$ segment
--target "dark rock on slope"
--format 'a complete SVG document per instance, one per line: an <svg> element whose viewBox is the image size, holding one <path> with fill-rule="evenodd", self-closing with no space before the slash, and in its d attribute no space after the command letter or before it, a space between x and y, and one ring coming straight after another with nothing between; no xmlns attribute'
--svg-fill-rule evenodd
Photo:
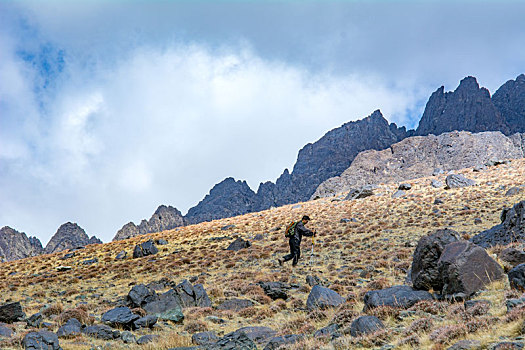
<svg viewBox="0 0 525 350"><path fill-rule="evenodd" d="M89 237L82 228L75 223L68 222L60 226L58 230L45 247L44 252L47 254L61 251L91 244L98 244L103 242L94 236L90 238Z"/></svg>
<svg viewBox="0 0 525 350"><path fill-rule="evenodd" d="M21 233L7 226L0 229L0 256L7 261L15 260L38 255L42 253L43 249L41 243L37 237L27 237L25 233Z"/></svg>
<svg viewBox="0 0 525 350"><path fill-rule="evenodd" d="M480 88L475 78L470 76L463 79L456 90L452 92L444 92L443 86L433 93L428 101L416 132L417 135L425 135L432 134L437 135L456 130L461 130L474 132L491 131L499 130L507 134L508 128L501 114L492 101L490 96L490 92L485 88Z"/></svg>
<svg viewBox="0 0 525 350"><path fill-rule="evenodd" d="M509 134L525 132L525 75L521 74L514 80L509 80L498 89L493 95L492 100L494 104L501 114L507 125Z"/></svg>
<svg viewBox="0 0 525 350"><path fill-rule="evenodd" d="M160 205L156 210L149 220L143 220L138 226L131 222L123 226L117 233L113 239L113 241L125 239L144 234L164 231L185 225L186 221L181 212L172 206Z"/></svg>

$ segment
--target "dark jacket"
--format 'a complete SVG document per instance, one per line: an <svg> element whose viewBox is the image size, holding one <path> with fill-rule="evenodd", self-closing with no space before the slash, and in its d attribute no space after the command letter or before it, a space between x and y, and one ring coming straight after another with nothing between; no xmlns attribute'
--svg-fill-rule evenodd
<svg viewBox="0 0 525 350"><path fill-rule="evenodd" d="M290 240L293 240L300 244L301 240L302 240L302 236L306 236L310 237L314 235L314 232L313 232L305 227L302 221L300 221L296 224L295 228L294 233L295 234L290 237Z"/></svg>

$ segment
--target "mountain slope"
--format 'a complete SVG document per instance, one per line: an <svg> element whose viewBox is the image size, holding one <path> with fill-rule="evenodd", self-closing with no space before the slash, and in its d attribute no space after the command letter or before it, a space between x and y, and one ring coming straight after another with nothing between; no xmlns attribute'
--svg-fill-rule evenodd
<svg viewBox="0 0 525 350"><path fill-rule="evenodd" d="M48 254L78 247L85 246L89 244L97 244L102 243L99 239L94 236L90 238L89 237L82 228L75 223L67 222L59 227L57 231L50 240L44 249L44 253Z"/></svg>
<svg viewBox="0 0 525 350"><path fill-rule="evenodd" d="M42 253L43 249L40 240L35 237L27 237L25 233L17 231L5 225L0 231L0 254L5 260L9 261L38 255Z"/></svg>

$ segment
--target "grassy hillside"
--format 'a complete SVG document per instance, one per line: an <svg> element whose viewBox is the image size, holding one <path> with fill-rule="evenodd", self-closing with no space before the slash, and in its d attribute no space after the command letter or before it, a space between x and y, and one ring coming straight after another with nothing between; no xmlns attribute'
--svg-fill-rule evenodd
<svg viewBox="0 0 525 350"><path fill-rule="evenodd" d="M334 318L348 325L353 318L363 314L362 297L366 291L404 283L417 241L421 236L440 228L450 227L467 238L499 223L500 211L525 198L525 190L514 196L505 196L506 190L525 183L524 159L477 172L467 169L458 172L478 182L478 186L449 190L432 188L429 178L411 180L412 188L403 198L391 199L399 184L382 184L376 191L376 196L343 202L344 194L337 198L322 199L137 237L127 240L89 246L77 252L73 258L61 260L65 252L8 262L0 265L0 287L3 301L20 301L28 317L47 304L53 306L46 310L46 321L53 322L55 332L64 317L56 316L70 309L89 320L89 314L98 319L120 299L124 298L134 284L151 282L166 278L177 283L185 279L203 283L214 305L226 298L235 297L247 298L256 302L256 306L237 312L221 311L210 308L194 308L183 311L186 317L183 325L161 324L160 328L143 334L160 333L163 337L158 343L142 346L147 349L166 349L177 346L191 345L191 335L197 331L211 330L222 336L243 326L269 326L282 334L299 333L312 334L315 330L330 324ZM444 349L459 339L477 339L486 345L503 337L518 337L525 313L506 315L505 298L520 295L510 289L505 281L495 283L479 296L492 302L490 309L480 315L468 315L456 304L437 302L419 304L410 313L381 308L372 312L385 321L387 331L365 338L342 337L332 343L309 338L292 349L321 349L374 348L385 344L400 345L399 349L420 348ZM288 252L288 244L283 233L286 223L307 213L313 220L307 226L319 232L311 259L312 240L305 238L302 245L303 258L296 269L288 265L279 268L276 259ZM307 313L305 306L310 287L304 282L308 274L314 274L329 282L331 288L348 299L341 309ZM293 289L291 299L271 301L257 285L257 281L279 281L300 284L301 288ZM167 240L169 245L158 246L159 254L137 259L131 259L134 246L142 241L162 238ZM83 336L60 342L63 349L85 349L108 343ZM25 323L14 324L17 331L16 338L2 341L1 348L16 348L26 332ZM224 250L236 236L250 240L252 247L235 252ZM210 314L227 320L225 324L215 324L204 318ZM121 250L127 251L128 257L120 262L114 259ZM115 340L110 348L129 348L123 343ZM83 261L97 257L98 263L83 266ZM70 271L58 272L57 266L72 266ZM433 205L435 198L442 198L443 204ZM231 229L221 230L225 225L236 225ZM356 219L345 224L340 219ZM488 252L494 253L502 248L496 247ZM261 240L252 239L259 234L263 235Z"/></svg>

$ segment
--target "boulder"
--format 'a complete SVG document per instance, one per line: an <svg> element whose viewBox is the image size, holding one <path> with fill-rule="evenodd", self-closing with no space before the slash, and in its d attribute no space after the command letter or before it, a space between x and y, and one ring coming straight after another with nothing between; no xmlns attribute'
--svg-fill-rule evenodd
<svg viewBox="0 0 525 350"><path fill-rule="evenodd" d="M215 332L208 331L206 332L201 332L197 333L192 336L192 342L193 344L206 346L217 342L219 339L215 333Z"/></svg>
<svg viewBox="0 0 525 350"><path fill-rule="evenodd" d="M217 306L217 309L222 310L228 310L239 311L245 308L250 307L255 305L252 301L244 299L233 298L233 299L226 300Z"/></svg>
<svg viewBox="0 0 525 350"><path fill-rule="evenodd" d="M82 333L86 334L88 336L99 339L108 340L118 339L120 337L120 333L118 330L114 330L108 326L106 325L91 325L93 326L88 326L82 329Z"/></svg>
<svg viewBox="0 0 525 350"><path fill-rule="evenodd" d="M447 176L445 181L447 186L447 188L458 188L472 186L476 184L477 183L473 180L469 179L460 174L452 174Z"/></svg>
<svg viewBox="0 0 525 350"><path fill-rule="evenodd" d="M460 240L459 234L456 231L448 229L441 229L420 239L413 255L413 261L411 271L412 284L415 289L428 290L432 288L436 290L441 290L442 286L442 279L439 273L438 265L437 263L445 246L453 242Z"/></svg>
<svg viewBox="0 0 525 350"><path fill-rule="evenodd" d="M157 323L158 317L154 315L148 315L138 319L133 322L133 329L146 328L151 328Z"/></svg>
<svg viewBox="0 0 525 350"><path fill-rule="evenodd" d="M517 289L523 291L525 290L525 262L524 264L520 264L515 267L509 271L508 275L509 285L510 283L511 288Z"/></svg>
<svg viewBox="0 0 525 350"><path fill-rule="evenodd" d="M307 309L310 311L317 309L322 309L333 308L337 307L346 301L336 292L328 288L319 285L315 285L312 289L307 299Z"/></svg>
<svg viewBox="0 0 525 350"><path fill-rule="evenodd" d="M184 316L181 310L177 308L167 310L163 312L155 314L158 318L158 320L166 321L170 321L174 323L179 324L183 322L184 318Z"/></svg>
<svg viewBox="0 0 525 350"><path fill-rule="evenodd" d="M516 204L511 208L507 208L503 209L500 217L501 223L489 229L478 234L471 239L472 242L482 247L487 248L496 245L507 245L514 242L525 242L525 200Z"/></svg>
<svg viewBox="0 0 525 350"><path fill-rule="evenodd" d="M342 335L340 331L339 332L340 326L339 324L331 324L327 326L316 331L313 335L314 338L328 338L332 339L340 337Z"/></svg>
<svg viewBox="0 0 525 350"><path fill-rule="evenodd" d="M503 271L499 264L490 257L484 249L468 241L459 241L448 244L443 251L438 262L440 273L443 279L443 284L442 295L464 294L468 297L481 289L486 285L503 277Z"/></svg>
<svg viewBox="0 0 525 350"><path fill-rule="evenodd" d="M377 186L370 185L366 185L361 187L351 189L347 195L344 200L352 200L369 197L374 195L374 192L373 192L376 187Z"/></svg>
<svg viewBox="0 0 525 350"><path fill-rule="evenodd" d="M462 340L458 342L457 342L446 350L473 350L478 349L482 346L481 345L480 341L474 340Z"/></svg>
<svg viewBox="0 0 525 350"><path fill-rule="evenodd" d="M126 329L132 329L134 322L140 318L140 316L136 314L132 313L132 311L127 307L118 307L108 311L102 315L101 321L113 327L122 327Z"/></svg>
<svg viewBox="0 0 525 350"><path fill-rule="evenodd" d="M23 320L26 316L22 309L20 302L13 302L0 306L0 322L11 323Z"/></svg>
<svg viewBox="0 0 525 350"><path fill-rule="evenodd" d="M523 349L525 344L521 342L514 342L507 341L503 342L499 342L494 344L490 346L489 350L519 350Z"/></svg>
<svg viewBox="0 0 525 350"><path fill-rule="evenodd" d="M43 316L40 312L31 316L26 320L28 329L29 328L40 328L40 324L42 323L44 317Z"/></svg>
<svg viewBox="0 0 525 350"><path fill-rule="evenodd" d="M142 243L135 246L133 254L133 258L138 258L151 255L158 253L158 250L153 241L154 240L149 240L147 241Z"/></svg>
<svg viewBox="0 0 525 350"><path fill-rule="evenodd" d="M442 188L444 185L441 181L433 179L431 182L431 186L434 188Z"/></svg>
<svg viewBox="0 0 525 350"><path fill-rule="evenodd" d="M134 334L128 331L125 331L121 333L121 339L124 343L129 344L136 344L137 340Z"/></svg>
<svg viewBox="0 0 525 350"><path fill-rule="evenodd" d="M25 335L22 342L24 349L29 350L57 350L61 349L59 344L59 340L56 334L49 331L41 331L37 332L31 332Z"/></svg>
<svg viewBox="0 0 525 350"><path fill-rule="evenodd" d="M403 183L399 185L398 190L406 191L411 189L412 187L412 185L408 183Z"/></svg>
<svg viewBox="0 0 525 350"><path fill-rule="evenodd" d="M288 297L287 290L289 290L290 286L282 282L258 282L259 286L261 286L267 296L269 296L272 300L281 299L286 300Z"/></svg>
<svg viewBox="0 0 525 350"><path fill-rule="evenodd" d="M160 337L159 335L143 335L145 336L141 336L137 341L138 346L139 345L143 345L148 343L153 342L161 338Z"/></svg>
<svg viewBox="0 0 525 350"><path fill-rule="evenodd" d="M81 334L81 330L82 326L80 322L75 318L73 318L68 320L65 324L60 327L57 332L57 336L60 338L72 338L77 336Z"/></svg>
<svg viewBox="0 0 525 350"><path fill-rule="evenodd" d="M183 280L180 284L176 286L175 290L181 300L183 308L188 307L212 307L211 301L208 296L202 284L198 284L194 286L187 280Z"/></svg>
<svg viewBox="0 0 525 350"><path fill-rule="evenodd" d="M142 307L146 304L154 301L159 299L159 298L155 291L148 287L143 284L139 284L132 287L131 291L128 293L127 300L129 304L133 307Z"/></svg>
<svg viewBox="0 0 525 350"><path fill-rule="evenodd" d="M251 244L250 242L239 237L227 247L227 250L236 251L243 249L248 248L252 245Z"/></svg>
<svg viewBox="0 0 525 350"><path fill-rule="evenodd" d="M243 327L237 330L233 333L237 333L241 332L245 333L247 337L257 344L262 345L266 344L269 340L275 337L278 332L268 327L258 326L253 326L251 327Z"/></svg>
<svg viewBox="0 0 525 350"><path fill-rule="evenodd" d="M364 311L381 306L387 306L406 309L409 308L418 302L424 300L433 300L432 295L426 291L416 290L409 286L400 285L398 286L394 286L386 289L378 290L373 290L366 293L364 297Z"/></svg>
<svg viewBox="0 0 525 350"><path fill-rule="evenodd" d="M266 345L263 350L275 350L280 349L284 346L293 344L303 339L305 337L301 335L297 335L293 334L294 335L286 335L272 338Z"/></svg>
<svg viewBox="0 0 525 350"><path fill-rule="evenodd" d="M506 248L499 254L499 258L513 267L514 267L520 264L525 263L525 251L514 248Z"/></svg>
<svg viewBox="0 0 525 350"><path fill-rule="evenodd" d="M9 338L13 336L14 334L13 330L11 328L7 327L4 325L0 324L0 337Z"/></svg>
<svg viewBox="0 0 525 350"><path fill-rule="evenodd" d="M356 337L366 335L375 332L386 327L384 325L377 317L373 316L360 316L352 322L350 329L351 336Z"/></svg>
<svg viewBox="0 0 525 350"><path fill-rule="evenodd" d="M520 193L521 192L521 188L519 187L513 187L509 189L505 194L506 197L514 196Z"/></svg>
<svg viewBox="0 0 525 350"><path fill-rule="evenodd" d="M257 346L245 333L241 331L242 332L233 332L226 335L215 343L205 347L209 350L234 350L238 349L247 350L257 350Z"/></svg>
<svg viewBox="0 0 525 350"><path fill-rule="evenodd" d="M326 286L326 283L321 280L318 276L312 275L307 275L306 279L306 283L310 286L312 287L316 285L319 285Z"/></svg>
<svg viewBox="0 0 525 350"><path fill-rule="evenodd" d="M115 260L124 260L127 256L127 252L124 250L123 250L117 254L115 258Z"/></svg>
<svg viewBox="0 0 525 350"><path fill-rule="evenodd" d="M507 299L505 303L506 303L507 313L508 313L514 309L514 308L519 307L521 308L524 303L525 305L525 298L520 298L518 299Z"/></svg>

